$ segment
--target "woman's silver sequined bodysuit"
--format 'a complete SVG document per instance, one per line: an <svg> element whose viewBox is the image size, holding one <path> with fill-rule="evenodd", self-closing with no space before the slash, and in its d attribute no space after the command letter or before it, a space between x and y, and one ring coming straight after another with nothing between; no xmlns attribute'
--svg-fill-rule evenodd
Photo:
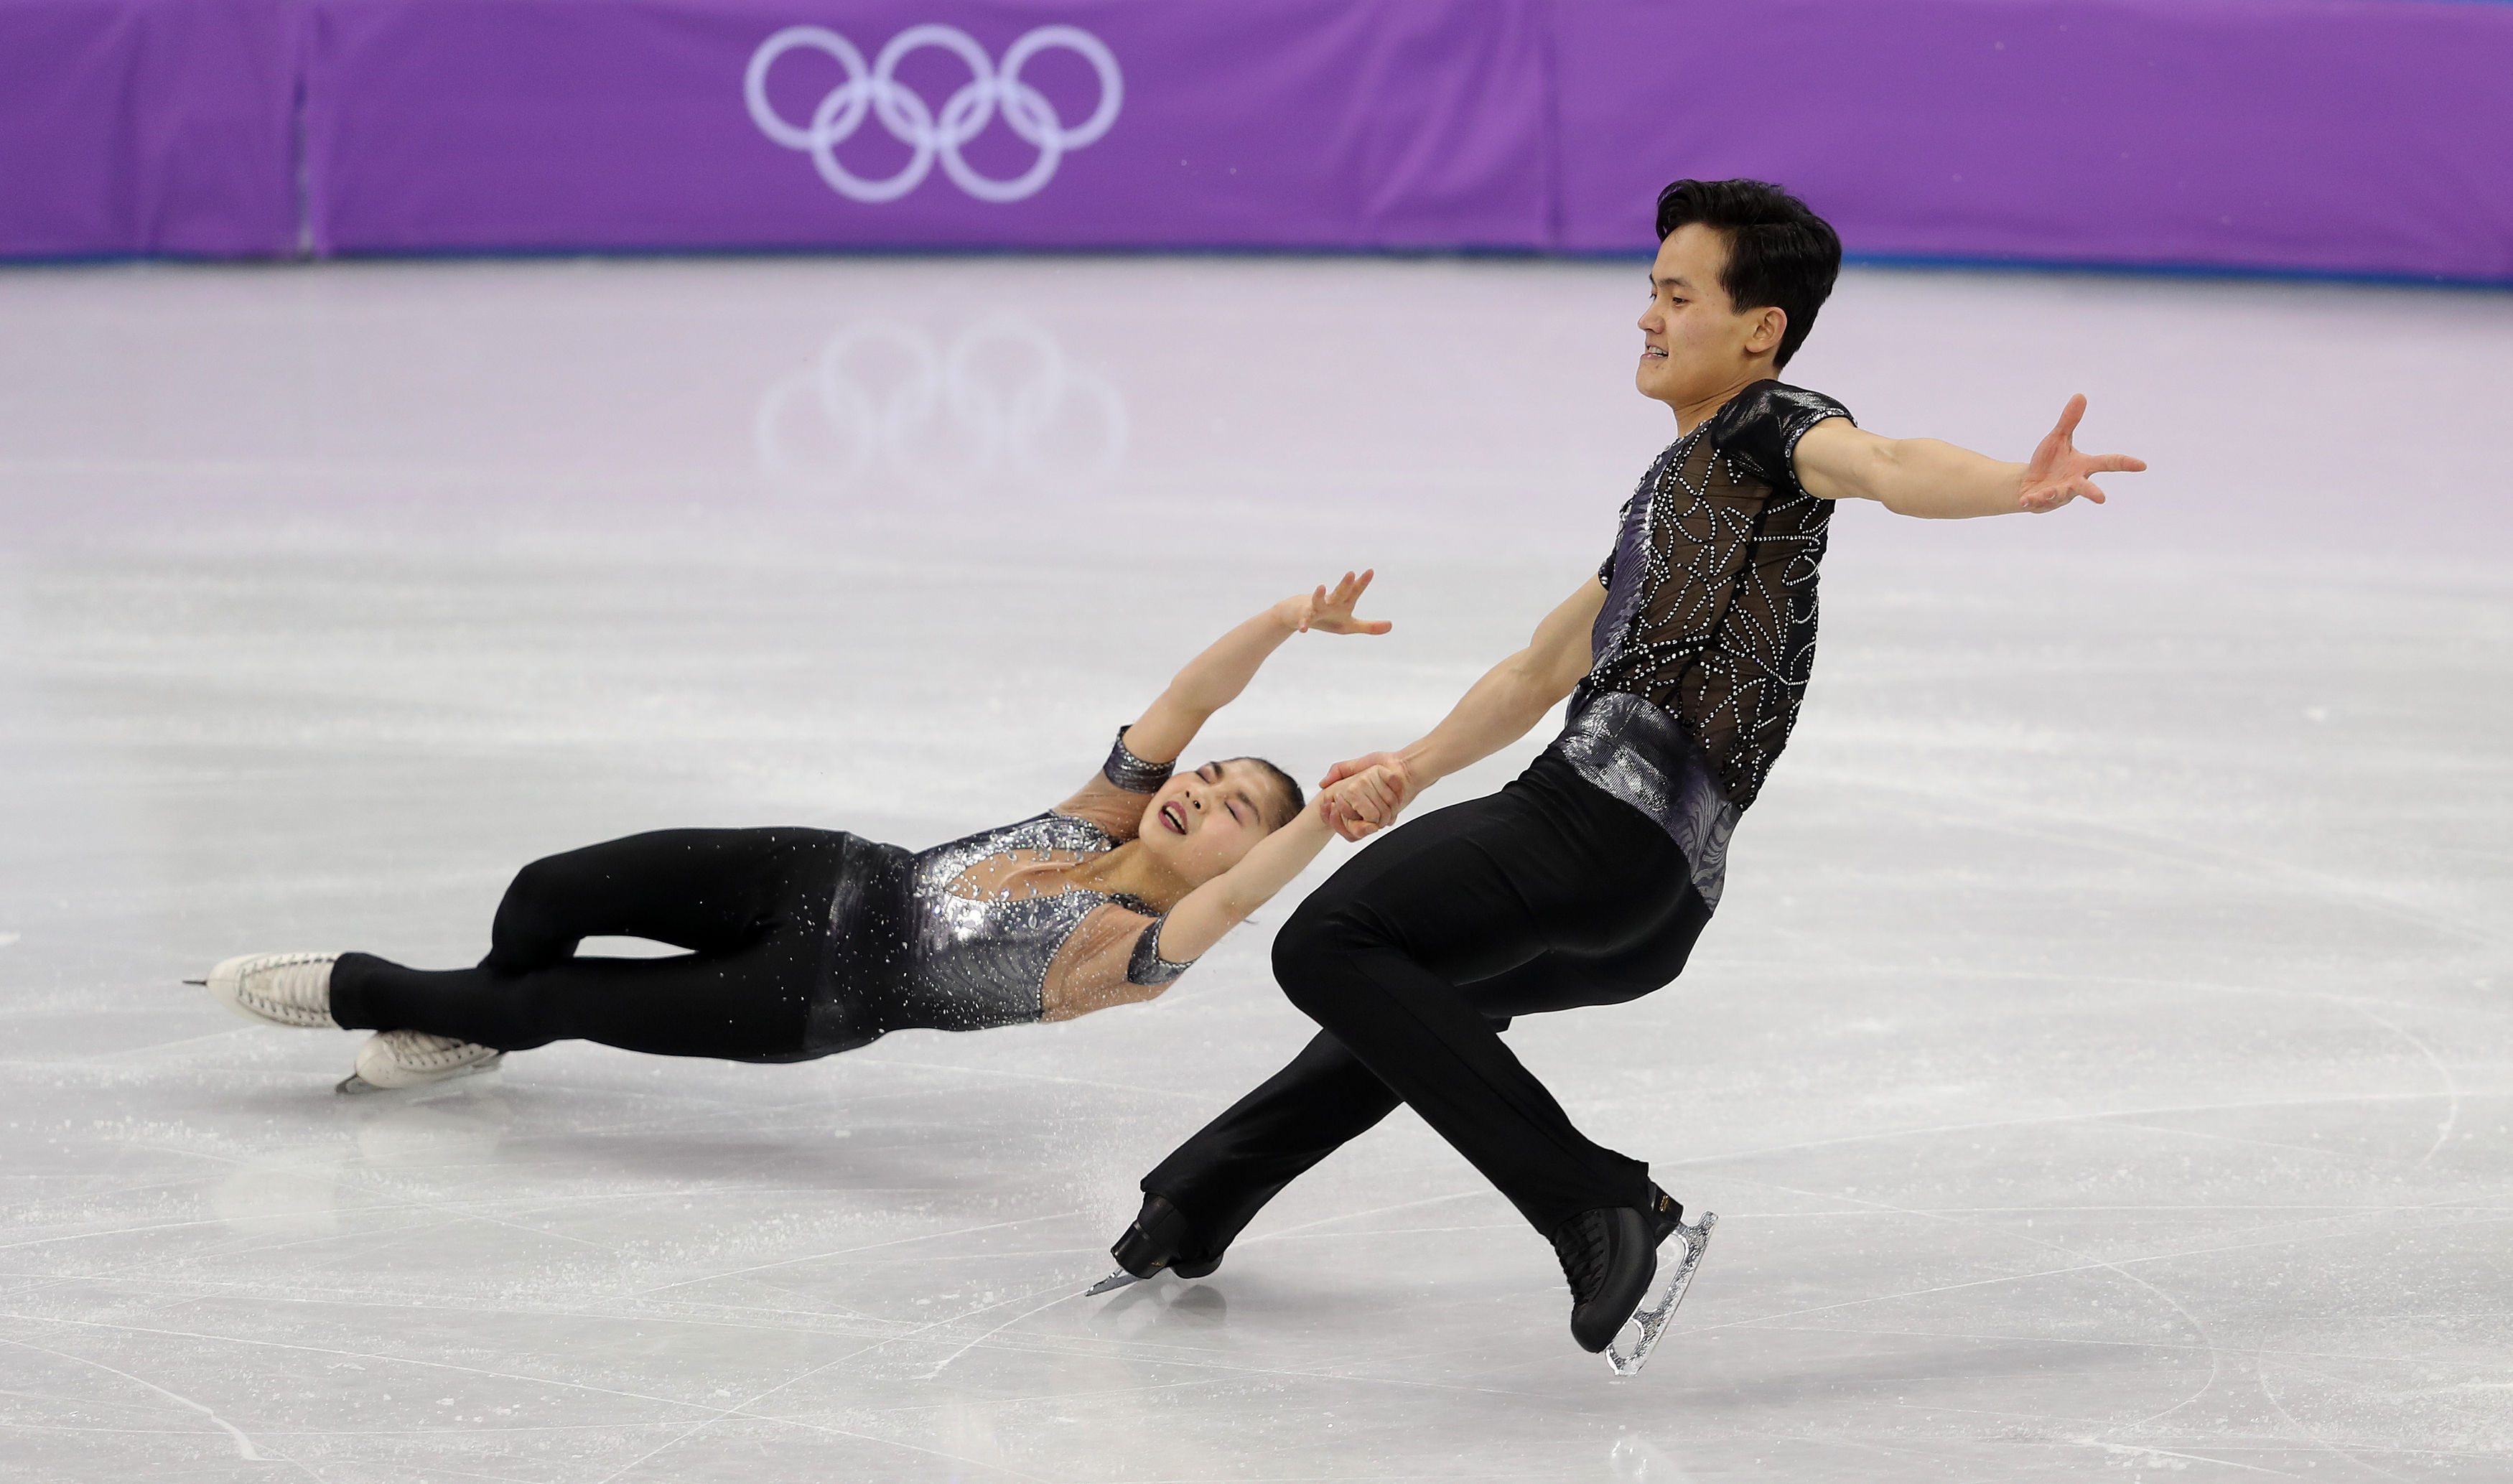
<svg viewBox="0 0 2513 1484"><path fill-rule="evenodd" d="M1070 814L1047 813L915 853L851 836L830 911L831 970L825 998L813 1006L811 1039L817 1054L861 1044L893 1030L916 1026L961 1032L1041 1020L1046 984L1058 954L1088 917L1105 905L1124 907L1153 920L1137 935L1126 962L1126 980L1143 986L1167 984L1190 967L1158 955L1160 913L1137 898L1078 889L1029 896L970 893L959 885L972 870L996 858L1019 854L1098 855L1123 843L1107 827ZM1129 795L1149 794L1169 777L1170 766L1145 763L1126 749L1122 730L1101 777Z"/></svg>

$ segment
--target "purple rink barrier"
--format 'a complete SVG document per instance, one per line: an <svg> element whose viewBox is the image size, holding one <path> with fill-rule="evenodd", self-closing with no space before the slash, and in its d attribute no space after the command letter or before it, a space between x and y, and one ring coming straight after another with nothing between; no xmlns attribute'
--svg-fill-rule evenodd
<svg viewBox="0 0 2513 1484"><path fill-rule="evenodd" d="M299 232L295 157L298 20L285 0L0 0L0 257L39 258L112 255L275 256L295 251Z"/></svg>
<svg viewBox="0 0 2513 1484"><path fill-rule="evenodd" d="M313 235L320 252L828 247L1542 247L1552 224L1545 0L308 0L313 20L308 110Z"/></svg>
<svg viewBox="0 0 2513 1484"><path fill-rule="evenodd" d="M1419 248L1644 252L1655 188L1674 175L1762 175L1806 194L1857 255L2371 274L2513 283L2513 10L2508 0L0 0L0 256L287 254L303 231L318 252L947 248Z"/></svg>
<svg viewBox="0 0 2513 1484"><path fill-rule="evenodd" d="M1853 254L2134 265L2223 267L2513 281L2513 5L2370 0L1567 0L1555 10L1563 140L1559 248L1623 252L1650 241L1653 191L1671 176L1754 176L1785 182L1837 224Z"/></svg>

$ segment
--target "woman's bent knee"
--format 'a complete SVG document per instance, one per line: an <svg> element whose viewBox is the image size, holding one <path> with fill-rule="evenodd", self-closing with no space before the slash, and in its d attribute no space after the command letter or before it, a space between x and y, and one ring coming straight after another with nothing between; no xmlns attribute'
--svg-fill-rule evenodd
<svg viewBox="0 0 2513 1484"><path fill-rule="evenodd" d="M547 911L564 897L569 873L566 856L552 856L534 861L517 871L502 897L499 909L501 913L510 910L537 913Z"/></svg>
<svg viewBox="0 0 2513 1484"><path fill-rule="evenodd" d="M575 888L575 873L563 856L538 860L518 871L503 894L493 919L491 952L485 966L512 973L539 966L572 953L578 934L569 931L570 900Z"/></svg>

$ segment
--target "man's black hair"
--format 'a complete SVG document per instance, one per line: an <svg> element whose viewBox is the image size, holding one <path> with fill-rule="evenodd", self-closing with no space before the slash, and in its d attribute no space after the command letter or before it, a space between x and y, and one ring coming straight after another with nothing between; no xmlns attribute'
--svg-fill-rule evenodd
<svg viewBox="0 0 2513 1484"><path fill-rule="evenodd" d="M1297 820L1306 806L1305 795L1299 784L1285 771L1269 760L1258 757L1249 756L1233 760L1250 764L1275 782L1288 801L1288 809L1278 818L1269 820L1269 828L1280 828Z"/></svg>
<svg viewBox="0 0 2513 1484"><path fill-rule="evenodd" d="M1786 326L1775 357L1775 368L1785 367L1812 329L1819 309L1833 289L1843 251L1836 231L1798 199L1775 184L1742 179L1709 181L1686 179L1673 181L1657 195L1656 229L1660 242L1684 224L1696 222L1722 231L1729 249L1720 283L1739 311L1776 305L1785 312Z"/></svg>

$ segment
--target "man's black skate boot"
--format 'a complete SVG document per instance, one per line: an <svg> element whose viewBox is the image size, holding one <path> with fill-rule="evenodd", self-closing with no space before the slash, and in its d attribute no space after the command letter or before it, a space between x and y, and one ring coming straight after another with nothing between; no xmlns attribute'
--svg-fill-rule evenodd
<svg viewBox="0 0 2513 1484"><path fill-rule="evenodd" d="M1648 1211L1627 1207L1601 1208L1580 1213L1559 1226L1551 1237L1574 1299L1572 1329L1576 1342L1591 1353L1605 1350L1638 1309L1656 1272L1656 1247L1678 1228L1684 1208L1653 1183Z"/></svg>
<svg viewBox="0 0 2513 1484"><path fill-rule="evenodd" d="M1166 1268L1184 1280L1202 1278L1218 1267L1219 1255L1208 1257L1192 1251L1196 1244L1188 1219L1163 1196L1147 1194L1137 1217L1110 1251L1122 1269L1137 1279L1147 1279Z"/></svg>

